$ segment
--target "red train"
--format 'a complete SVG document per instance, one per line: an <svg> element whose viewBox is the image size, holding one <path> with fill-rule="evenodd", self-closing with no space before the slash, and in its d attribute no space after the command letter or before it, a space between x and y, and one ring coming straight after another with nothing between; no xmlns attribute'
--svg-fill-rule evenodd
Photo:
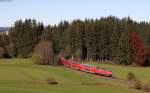
<svg viewBox="0 0 150 93"><path fill-rule="evenodd" d="M79 70L90 73L104 76L111 77L112 77L112 71L108 71L103 69L99 69L93 66L85 64L78 63L74 61L70 60L67 60L63 58L60 58L59 60L60 64L64 65L65 66L69 67L73 69Z"/></svg>

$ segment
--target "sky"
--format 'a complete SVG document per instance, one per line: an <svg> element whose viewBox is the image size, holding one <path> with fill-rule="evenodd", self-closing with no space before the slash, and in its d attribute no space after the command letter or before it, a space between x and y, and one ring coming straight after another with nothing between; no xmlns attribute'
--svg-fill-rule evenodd
<svg viewBox="0 0 150 93"><path fill-rule="evenodd" d="M134 20L139 21L150 21L150 0L0 0L0 27L9 26L13 26L14 22L19 19L33 18L44 23L44 25L52 24L50 25L58 24L61 20L65 20L70 21L74 19L78 19L78 18L83 20L86 18L98 18L107 16L112 15L121 18L129 16Z"/></svg>

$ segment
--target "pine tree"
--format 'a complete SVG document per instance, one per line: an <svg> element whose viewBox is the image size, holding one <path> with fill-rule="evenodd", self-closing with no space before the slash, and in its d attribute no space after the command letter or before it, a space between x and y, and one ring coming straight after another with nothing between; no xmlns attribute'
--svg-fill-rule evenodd
<svg viewBox="0 0 150 93"><path fill-rule="evenodd" d="M114 31L111 36L110 39L110 46L112 58L112 61L115 62L115 59L117 55L117 51L118 43L119 36L117 35L117 31Z"/></svg>
<svg viewBox="0 0 150 93"><path fill-rule="evenodd" d="M9 37L11 41L10 40L11 45L15 46L14 47L14 51L15 49L16 53L13 53L17 56L22 57L30 57L34 47L40 40L42 33L42 31L44 28L43 24L41 22L37 27L37 24L35 20L27 19L24 21L20 20L15 22L14 27L12 27L10 32Z"/></svg>
<svg viewBox="0 0 150 93"><path fill-rule="evenodd" d="M52 41L53 39L53 35L52 28L49 24L48 26L46 26L41 37L42 39L43 40L48 41Z"/></svg>
<svg viewBox="0 0 150 93"><path fill-rule="evenodd" d="M69 26L68 32L69 30L69 35L68 40L69 38L69 44L70 54L75 57L76 56L78 56L78 58L81 54L81 44L80 31L79 25L78 21L74 21L70 27Z"/></svg>
<svg viewBox="0 0 150 93"><path fill-rule="evenodd" d="M20 39L22 38L22 27L23 23L22 20L19 20L15 22L14 27L11 28L10 31L9 35L10 41L14 46L15 52L14 54L17 56L17 54L18 56L20 52L19 49L21 47L20 43L21 43Z"/></svg>
<svg viewBox="0 0 150 93"><path fill-rule="evenodd" d="M131 64L131 47L130 42L129 31L127 30L128 26L128 24L126 24L125 29L125 31L123 31L120 38L118 42L117 53L116 57L117 55L116 59L118 60L116 60L119 64L123 64L127 65Z"/></svg>

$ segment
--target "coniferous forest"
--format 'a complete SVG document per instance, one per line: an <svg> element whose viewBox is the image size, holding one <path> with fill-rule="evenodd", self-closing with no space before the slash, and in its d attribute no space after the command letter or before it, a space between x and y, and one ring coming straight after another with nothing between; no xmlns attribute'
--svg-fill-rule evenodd
<svg viewBox="0 0 150 93"><path fill-rule="evenodd" d="M62 56L67 57L65 56L72 57L79 61L86 60L98 62L105 60L109 60L111 63L118 64L128 65L149 66L150 64L150 23L148 22L139 22L135 21L128 17L124 18L121 19L114 16L110 16L106 17L102 17L97 19L88 19L82 20L78 19L74 20L71 22L65 21L61 21L59 24L53 25L44 26L42 22L37 22L35 19L18 20L14 23L13 28L12 26L8 35L1 35L0 38L0 50L1 52L0 57L12 58L19 57L24 58L28 58L32 57L34 49L35 49L36 45L40 43L42 41L50 41L52 45L53 51L55 58Z"/></svg>

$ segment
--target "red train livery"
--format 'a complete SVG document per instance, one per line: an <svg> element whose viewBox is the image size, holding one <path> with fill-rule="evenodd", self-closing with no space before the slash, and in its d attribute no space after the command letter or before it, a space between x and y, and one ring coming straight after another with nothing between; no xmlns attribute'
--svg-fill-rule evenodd
<svg viewBox="0 0 150 93"><path fill-rule="evenodd" d="M86 72L99 75L110 77L112 77L112 71L108 71L103 69L99 69L93 66L85 64L78 63L74 61L70 60L67 60L61 57L59 60L60 64L62 64L63 65L71 68L74 69Z"/></svg>

